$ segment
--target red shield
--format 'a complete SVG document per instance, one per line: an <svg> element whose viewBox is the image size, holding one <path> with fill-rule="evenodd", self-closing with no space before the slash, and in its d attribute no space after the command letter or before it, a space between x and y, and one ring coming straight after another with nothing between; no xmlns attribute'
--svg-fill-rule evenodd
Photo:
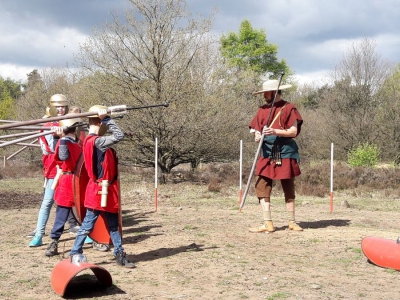
<svg viewBox="0 0 400 300"><path fill-rule="evenodd" d="M362 239L361 246L362 250L365 256L374 264L381 267L393 269L399 271L400 269L400 245L394 240L384 238L368 236Z"/></svg>
<svg viewBox="0 0 400 300"><path fill-rule="evenodd" d="M77 163L74 174L74 179L73 184L75 203L75 208L73 211L77 220L81 224L86 214L86 209L84 206L85 195L86 187L88 183L89 179L85 166L84 162L83 155L81 155ZM108 244L112 245L112 243L107 224L107 221L104 213L101 213L98 218L95 224L93 231L89 235L95 242L103 244ZM122 217L121 204L120 191L119 193L119 231L122 238Z"/></svg>

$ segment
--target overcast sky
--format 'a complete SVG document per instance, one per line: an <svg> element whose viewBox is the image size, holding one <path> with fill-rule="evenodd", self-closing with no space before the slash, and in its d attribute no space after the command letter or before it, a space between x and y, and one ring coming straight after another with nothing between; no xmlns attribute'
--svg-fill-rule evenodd
<svg viewBox="0 0 400 300"><path fill-rule="evenodd" d="M396 63L400 62L400 0L187 0L188 10L194 14L209 15L214 7L218 9L214 22L213 33L220 35L231 31L238 32L240 24L244 19L249 20L254 29L262 29L266 31L268 41L278 45L278 58L286 60L289 66L296 74L301 82L311 81L326 76L328 70L332 70L352 44L366 38L374 40L377 46L376 50L383 59ZM128 0L0 0L0 76L24 82L31 70L52 67L74 66L73 55L77 53L79 47L93 31L94 27L101 27L107 21L111 20L110 10L122 14L123 10L132 6Z"/></svg>

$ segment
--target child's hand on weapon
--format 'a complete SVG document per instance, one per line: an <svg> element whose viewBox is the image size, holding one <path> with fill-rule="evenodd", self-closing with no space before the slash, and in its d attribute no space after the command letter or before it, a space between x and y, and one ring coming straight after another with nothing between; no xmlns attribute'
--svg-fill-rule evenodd
<svg viewBox="0 0 400 300"><path fill-rule="evenodd" d="M256 131L255 134L255 142L259 142L261 138L261 133L258 131Z"/></svg>
<svg viewBox="0 0 400 300"><path fill-rule="evenodd" d="M55 135L60 136L58 137L63 137L64 135L64 128L59 126L52 126L51 129L51 131L53 131Z"/></svg>
<svg viewBox="0 0 400 300"><path fill-rule="evenodd" d="M99 109L98 112L98 116L101 120L105 118L107 115L107 109Z"/></svg>

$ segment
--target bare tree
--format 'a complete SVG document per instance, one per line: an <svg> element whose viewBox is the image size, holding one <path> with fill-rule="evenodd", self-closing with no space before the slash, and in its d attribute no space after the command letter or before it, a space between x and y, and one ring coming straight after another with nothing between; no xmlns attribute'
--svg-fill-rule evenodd
<svg viewBox="0 0 400 300"><path fill-rule="evenodd" d="M376 45L374 41L365 39L358 43L354 43L344 55L341 61L330 74L333 84L320 90L319 97L318 112L322 117L326 125L326 133L320 136L326 136L329 142L333 142L339 147L336 147L338 156L344 160L349 149L358 144L367 142L374 143L379 143L380 131L377 125L377 116L382 104L385 100L379 92L382 86L392 72L392 67L389 63L382 60L375 50Z"/></svg>
<svg viewBox="0 0 400 300"><path fill-rule="evenodd" d="M40 71L34 70L28 74L28 80L25 86L25 93L20 97L16 103L17 109L17 120L24 120L39 119L44 115L49 104L50 97L55 94L62 94L66 95L71 105L81 106L82 104L80 99L81 97L77 91L78 89L76 76L67 68L47 68Z"/></svg>
<svg viewBox="0 0 400 300"><path fill-rule="evenodd" d="M127 135L120 156L122 161L131 161L148 166L154 165L154 139L159 138L159 151L158 164L163 172L170 172L173 167L183 163L191 163L194 168L201 160L208 161L232 153L230 143L234 138L238 142L236 129L242 126L246 115L240 112L243 106L227 101L232 99L232 94L227 94L228 81L221 77L223 65L218 53L214 38L209 32L212 23L211 18L197 20L191 19L184 0L130 0L133 8L125 12L125 18L122 23L115 14L113 23L105 25L103 29L94 33L81 48L76 60L84 70L82 81L101 97L97 100L108 106L117 104L142 105L167 102L171 105L166 109L155 109L137 110L126 115L120 123ZM227 133L231 134L225 143L220 142ZM233 104L232 109L227 108Z"/></svg>

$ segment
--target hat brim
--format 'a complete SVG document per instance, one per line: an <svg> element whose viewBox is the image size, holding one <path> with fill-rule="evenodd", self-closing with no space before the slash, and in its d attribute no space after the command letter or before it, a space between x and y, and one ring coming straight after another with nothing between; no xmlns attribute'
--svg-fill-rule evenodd
<svg viewBox="0 0 400 300"><path fill-rule="evenodd" d="M262 90L255 92L253 92L253 95L255 95L263 93L269 91L276 91L276 87L275 89L268 89ZM287 84L285 85L280 85L278 90L282 90L287 89L293 86L291 84Z"/></svg>

